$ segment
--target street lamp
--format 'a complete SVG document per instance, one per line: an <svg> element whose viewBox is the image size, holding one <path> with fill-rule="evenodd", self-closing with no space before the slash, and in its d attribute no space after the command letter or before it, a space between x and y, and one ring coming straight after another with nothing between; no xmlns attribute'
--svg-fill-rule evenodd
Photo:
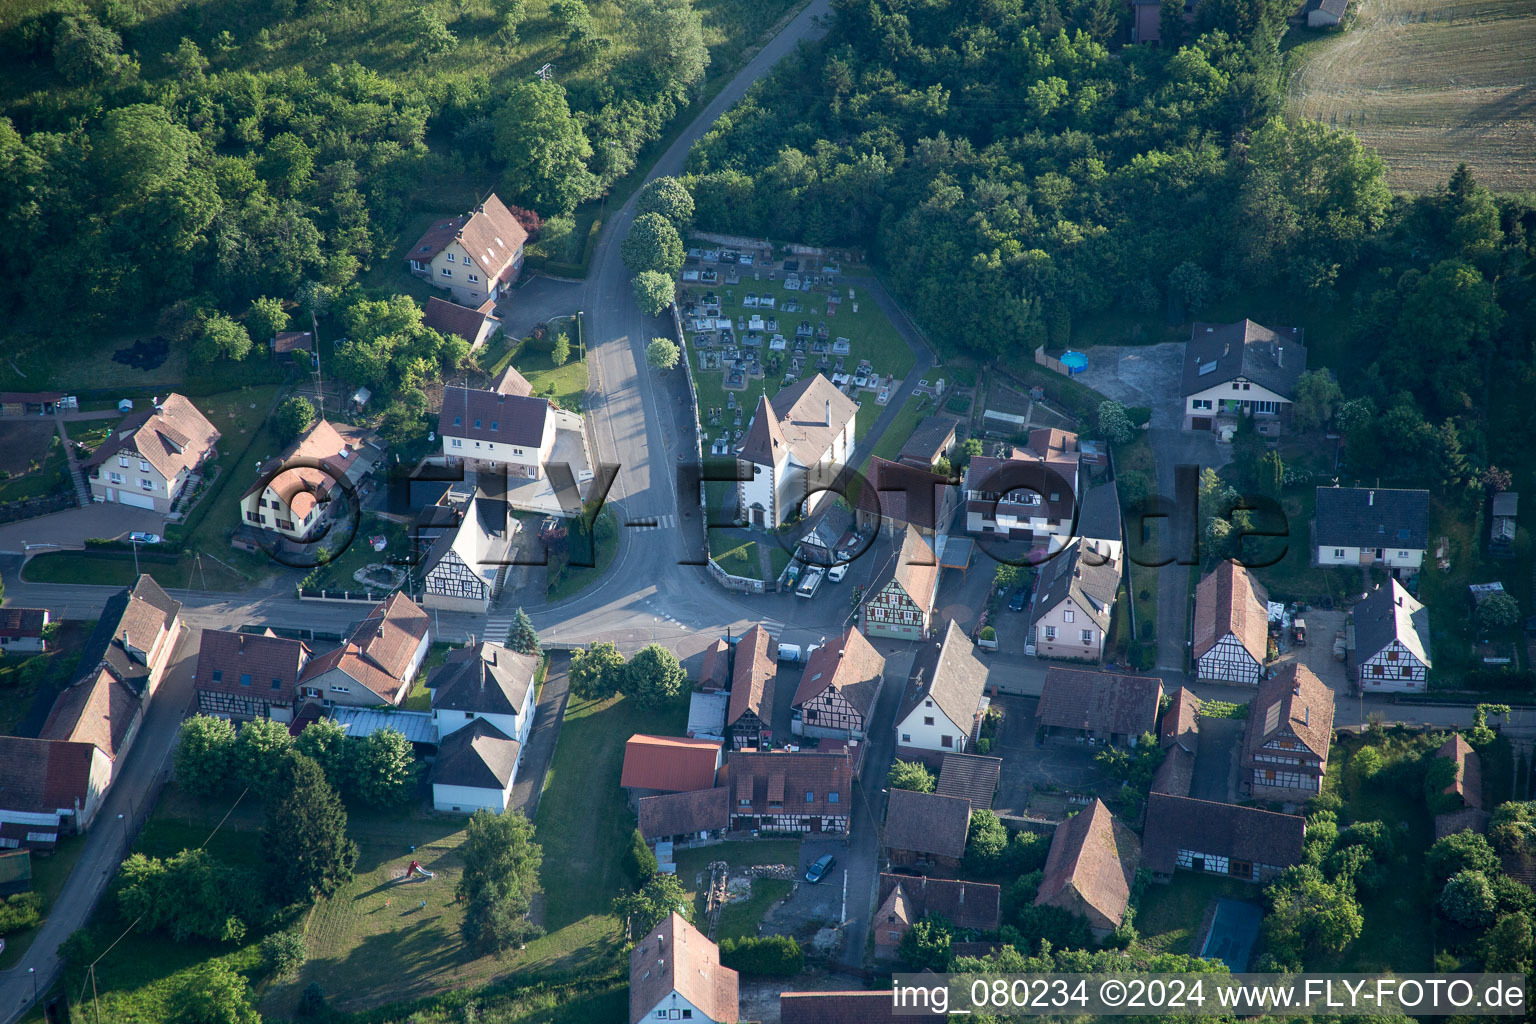
<svg viewBox="0 0 1536 1024"><path fill-rule="evenodd" d="M125 840L125 845L128 840L128 836L126 820L123 814L119 813L117 816L117 820L121 823Z"/></svg>
<svg viewBox="0 0 1536 1024"><path fill-rule="evenodd" d="M29 967L28 972L32 980L34 991L34 1003L36 1003L38 999L37 979L36 978L35 967Z"/></svg>

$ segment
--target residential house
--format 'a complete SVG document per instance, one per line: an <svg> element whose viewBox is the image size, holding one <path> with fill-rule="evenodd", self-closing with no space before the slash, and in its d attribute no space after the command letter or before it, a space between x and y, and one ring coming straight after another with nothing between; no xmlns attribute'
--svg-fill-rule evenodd
<svg viewBox="0 0 1536 1024"><path fill-rule="evenodd" d="M431 690L433 722L440 740L476 721L489 721L508 737L523 745L527 743L534 717L535 693L534 679L539 665L539 658L513 651L500 644L483 641L473 646L451 651L428 676L426 683Z"/></svg>
<svg viewBox="0 0 1536 1024"><path fill-rule="evenodd" d="M1299 804L1318 795L1326 772L1334 715L1334 694L1307 666L1291 661L1274 676L1260 683L1256 696L1250 704L1240 768L1244 796Z"/></svg>
<svg viewBox="0 0 1536 1024"><path fill-rule="evenodd" d="M925 640L929 637L941 574L941 568L933 549L915 526L908 524L893 576L883 587L864 603L865 632L869 635L893 639Z"/></svg>
<svg viewBox="0 0 1536 1024"><path fill-rule="evenodd" d="M876 991L810 992L780 992L780 1024L904 1024L910 1017L897 1015L891 990Z"/></svg>
<svg viewBox="0 0 1536 1024"><path fill-rule="evenodd" d="M1224 560L1197 585L1192 630L1192 655L1196 662L1198 680L1256 686L1262 676L1268 653L1268 592L1247 569L1230 560Z"/></svg>
<svg viewBox="0 0 1536 1024"><path fill-rule="evenodd" d="M85 830L93 822L112 777L113 763L108 754L92 742L79 742L0 736L0 849L28 848L43 852L52 851L60 837Z"/></svg>
<svg viewBox="0 0 1536 1024"><path fill-rule="evenodd" d="M996 757L967 754L952 753L943 755L936 792L941 795L962 797L968 800L973 810L990 809L1000 780L1002 760Z"/></svg>
<svg viewBox="0 0 1536 1024"><path fill-rule="evenodd" d="M299 681L311 656L309 645L298 640L281 637L269 630L259 634L202 629L194 681L200 713L234 720L271 719L282 722L292 722L299 691Z"/></svg>
<svg viewBox="0 0 1536 1024"><path fill-rule="evenodd" d="M503 587L512 562L514 536L519 521L511 516L507 502L484 493L478 485L464 508L457 529L445 531L434 540L420 564L423 606L429 609L487 614Z"/></svg>
<svg viewBox="0 0 1536 1024"><path fill-rule="evenodd" d="M308 331L281 331L276 333L270 341L270 348L274 357L298 363L305 367L312 367L314 360L315 346L313 333Z"/></svg>
<svg viewBox="0 0 1536 1024"><path fill-rule="evenodd" d="M1057 659L1093 662L1100 662L1111 625L1123 567L1084 553L1082 540L1075 539L1041 565L1031 606L1029 640L1026 645L1026 653Z"/></svg>
<svg viewBox="0 0 1536 1024"><path fill-rule="evenodd" d="M847 834L852 813L852 762L846 750L835 751L734 751L728 765L732 797L731 829L779 832Z"/></svg>
<svg viewBox="0 0 1536 1024"><path fill-rule="evenodd" d="M338 649L310 659L300 679L301 696L349 706L399 705L408 694L411 683L426 657L430 644L430 617L404 593L396 592L373 608Z"/></svg>
<svg viewBox="0 0 1536 1024"><path fill-rule="evenodd" d="M1082 470L1078 435L1057 429L1032 430L1028 447L1011 449L1007 456L973 456L964 475L967 532L979 534L995 534L1010 539L1046 540L1051 537L1070 538Z"/></svg>
<svg viewBox="0 0 1536 1024"><path fill-rule="evenodd" d="M1518 506L1519 496L1517 492L1507 491L1493 495L1491 502L1489 553L1494 557L1503 558L1512 557L1517 528Z"/></svg>
<svg viewBox="0 0 1536 1024"><path fill-rule="evenodd" d="M965 851L972 809L968 799L892 788L889 795L882 845L886 857L891 865L941 877L956 877Z"/></svg>
<svg viewBox="0 0 1536 1024"><path fill-rule="evenodd" d="M941 642L929 645L920 651L914 663L910 690L896 718L897 756L938 765L946 754L967 752L984 711L988 669L978 658L973 644L957 624L951 620Z"/></svg>
<svg viewBox="0 0 1536 1024"><path fill-rule="evenodd" d="M738 1020L738 972L721 966L718 946L674 911L635 945L630 953L629 1024L647 1024L654 1021L688 1020L698 1024L736 1024Z"/></svg>
<svg viewBox="0 0 1536 1024"><path fill-rule="evenodd" d="M791 731L797 735L850 740L864 740L882 686L885 660L856 628L851 627L831 643L823 643L808 658L792 704L794 711Z"/></svg>
<svg viewBox="0 0 1536 1024"><path fill-rule="evenodd" d="M662 794L640 798L637 803L638 827L645 840L653 846L660 842L670 842L677 849L703 845L722 839L730 824L730 789L721 785L711 789Z"/></svg>
<svg viewBox="0 0 1536 1024"><path fill-rule="evenodd" d="M922 876L912 876L883 873L879 877L877 909L874 916L874 936L877 949L889 953L897 948L912 925L931 915L940 915L958 931L995 932L1000 924L1000 889L999 885Z"/></svg>
<svg viewBox="0 0 1536 1024"><path fill-rule="evenodd" d="M1052 667L1047 670L1036 712L1037 723L1046 736L1058 736L1076 741L1129 747L1134 746L1142 735L1155 733L1162 690L1161 681L1154 677L1129 676L1115 673Z"/></svg>
<svg viewBox="0 0 1536 1024"><path fill-rule="evenodd" d="M1056 827L1034 905L1057 907L1085 919L1095 939L1101 940L1121 926L1128 908L1133 881L1140 859L1140 841L1128 825L1116 820L1106 805L1096 797L1091 804Z"/></svg>
<svg viewBox="0 0 1536 1024"><path fill-rule="evenodd" d="M471 351L478 350L499 327L500 322L494 313L494 304L487 303L475 308L451 302L433 296L428 298L422 318L422 326L435 330L442 334L460 337L469 344Z"/></svg>
<svg viewBox="0 0 1536 1024"><path fill-rule="evenodd" d="M1184 357L1182 393L1184 397L1184 429L1207 430L1232 430L1239 415L1251 417L1258 432L1277 437L1295 399L1296 384L1306 367L1307 351L1303 344L1304 330L1296 327L1272 329L1246 320L1229 324L1195 323Z"/></svg>
<svg viewBox="0 0 1536 1024"><path fill-rule="evenodd" d="M410 249L407 259L411 273L449 291L455 303L489 312L515 283L522 268L527 231L493 192L471 211L432 224Z"/></svg>
<svg viewBox="0 0 1536 1024"><path fill-rule="evenodd" d="M1338 26L1348 9L1350 0L1308 0L1305 9L1306 24L1310 28L1325 28Z"/></svg>
<svg viewBox="0 0 1536 1024"><path fill-rule="evenodd" d="M0 609L0 653L39 653L47 650L44 632L50 622L49 609L8 606Z"/></svg>
<svg viewBox="0 0 1536 1024"><path fill-rule="evenodd" d="M930 471L936 470L941 460L947 460L955 447L959 420L949 416L930 416L919 422L899 452L897 461L902 464Z"/></svg>
<svg viewBox="0 0 1536 1024"><path fill-rule="evenodd" d="M1166 881L1178 870L1217 874L1262 884L1270 882L1286 868L1302 862L1306 820L1300 816L1155 792L1148 797L1142 841L1142 866L1160 880Z"/></svg>
<svg viewBox="0 0 1536 1024"><path fill-rule="evenodd" d="M626 743L620 785L627 790L631 804L646 796L664 793L689 792L713 788L722 763L722 743L714 740L635 734Z"/></svg>
<svg viewBox="0 0 1536 1024"><path fill-rule="evenodd" d="M771 743L774 700L774 687L777 668L775 660L770 653L770 636L762 625L755 625L746 632L736 646L726 725L732 739L732 750L766 747Z"/></svg>
<svg viewBox="0 0 1536 1024"><path fill-rule="evenodd" d="M939 475L925 468L872 456L865 472L865 480L855 499L856 521L861 529L885 528L892 534L910 525L925 537L933 537L944 532L952 521L959 502L960 491L948 477Z"/></svg>
<svg viewBox="0 0 1536 1024"><path fill-rule="evenodd" d="M761 396L737 455L745 478L738 485L739 506L753 528L775 529L796 513L809 517L826 498L844 466L852 460L855 449L855 418L859 405L819 373L804 378L782 389L772 400Z"/></svg>
<svg viewBox="0 0 1536 1024"><path fill-rule="evenodd" d="M151 576L141 575L132 587L113 594L104 605L92 633L85 643L75 669L75 683L92 681L103 671L125 684L136 693L141 701L147 702L160 684L181 635L180 613L182 605L167 594Z"/></svg>
<svg viewBox="0 0 1536 1024"><path fill-rule="evenodd" d="M1350 650L1351 663L1358 686L1362 692L1424 692L1427 688L1427 676L1432 664L1428 611L1394 578L1376 587L1352 609L1353 646Z"/></svg>
<svg viewBox="0 0 1536 1024"><path fill-rule="evenodd" d="M1428 541L1428 490L1347 487L1318 487L1316 493L1314 533L1316 560L1319 565L1367 565L1379 563L1389 568L1416 572L1421 565Z"/></svg>
<svg viewBox="0 0 1536 1024"><path fill-rule="evenodd" d="M1174 746L1186 746L1193 752L1197 742L1200 699L1186 687L1180 686L1170 696L1170 703L1162 715L1159 730L1159 744L1165 749Z"/></svg>
<svg viewBox="0 0 1536 1024"><path fill-rule="evenodd" d="M542 479L556 440L557 419L547 399L454 386L444 387L443 404L438 423L444 453L452 465L461 465L471 470L492 469L505 472L509 478Z"/></svg>
<svg viewBox="0 0 1536 1024"><path fill-rule="evenodd" d="M243 525L272 531L294 542L307 542L340 517L356 510L361 500L358 490L383 457L382 449L368 439L366 430L321 419L283 452L260 467L257 479L239 500Z"/></svg>
<svg viewBox="0 0 1536 1024"><path fill-rule="evenodd" d="M112 502L169 514L191 477L213 453L221 434L185 396L173 393L162 401L156 400L151 411L131 414L123 419L84 464L93 501Z"/></svg>
<svg viewBox="0 0 1536 1024"><path fill-rule="evenodd" d="M1072 542L1073 536L1077 537L1082 559L1086 561L1118 566L1122 562L1124 547L1122 513L1116 486L1111 480L1086 489L1079 505L1077 524L1071 535L1057 534L1049 535L1048 552L1054 554Z"/></svg>
<svg viewBox="0 0 1536 1024"><path fill-rule="evenodd" d="M435 811L470 813L483 809L503 814L508 806L522 754L522 744L486 719L477 719L441 738L430 775Z"/></svg>

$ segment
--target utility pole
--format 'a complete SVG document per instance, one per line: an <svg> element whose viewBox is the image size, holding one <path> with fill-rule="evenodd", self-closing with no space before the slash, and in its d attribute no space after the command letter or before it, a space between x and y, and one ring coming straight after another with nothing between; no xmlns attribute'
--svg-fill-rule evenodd
<svg viewBox="0 0 1536 1024"><path fill-rule="evenodd" d="M135 567L135 580L140 574L138 556L138 543L137 539L130 535L130 541L133 547Z"/></svg>
<svg viewBox="0 0 1536 1024"><path fill-rule="evenodd" d="M312 308L311 312L312 330L311 335L314 347L315 371L320 419L324 419L324 407L323 376L320 359L320 341L318 331L318 325L316 315Z"/></svg>

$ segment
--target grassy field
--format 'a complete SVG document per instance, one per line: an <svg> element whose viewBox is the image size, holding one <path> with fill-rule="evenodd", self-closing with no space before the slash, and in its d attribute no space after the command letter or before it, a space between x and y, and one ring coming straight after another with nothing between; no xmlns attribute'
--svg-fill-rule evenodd
<svg viewBox="0 0 1536 1024"><path fill-rule="evenodd" d="M744 540L739 534L720 531L710 531L710 546L711 556L722 569L734 576L760 580L762 573L758 544L755 540Z"/></svg>
<svg viewBox="0 0 1536 1024"><path fill-rule="evenodd" d="M552 321L551 338L538 342L527 340L510 344L504 351L484 364L492 377L510 363L530 382L536 396L549 397L563 408L579 413L584 407L585 394L589 386L588 366L578 347L578 330L573 316ZM551 351L553 333L566 333L571 345L571 357L564 366L556 367L553 363Z"/></svg>
<svg viewBox="0 0 1536 1024"><path fill-rule="evenodd" d="M721 283L713 285L686 285L682 294L700 296L711 290L722 299L722 315L734 318L754 313L741 304L747 294L776 295L778 309L761 311L764 318L777 317L781 334L792 341L797 324L804 318L814 325L825 321L831 338L848 337L851 350L844 365L850 373L862 359L869 359L876 372L902 380L916 363L914 354L884 314L854 288L860 311L855 313L845 291L836 315L829 319L825 316L826 293L790 291L782 287L782 281L752 280L753 268L741 268L742 282L729 287L724 285L725 267L721 265ZM700 370L697 353L690 345L684 355L693 359L706 449L714 438L735 430L733 414L728 411L723 370ZM766 376L749 379L745 390L729 392L743 409L741 430L745 430L760 395L775 396L792 353L771 353L765 343L761 353ZM856 428L860 437L884 409L875 402L877 391L861 391L853 399L862 403ZM707 411L714 408L726 411L720 423L711 424ZM800 312L785 312L782 305L789 300L799 301L804 307ZM808 356L806 372L815 373L815 359ZM779 359L777 372L772 360ZM893 389L893 401L900 391Z"/></svg>
<svg viewBox="0 0 1536 1024"><path fill-rule="evenodd" d="M1254 901L1260 899L1261 890L1251 884L1220 876L1178 872L1169 884L1148 884L1142 893L1134 922L1140 935L1137 946L1152 951L1192 955L1197 952L1194 945L1206 911L1215 900L1226 898Z"/></svg>
<svg viewBox="0 0 1536 1024"><path fill-rule="evenodd" d="M135 566L131 554L109 558L90 558L79 552L58 552L36 556L28 561L22 574L26 581L33 582L126 586L136 581ZM165 588L233 591L242 589L251 583L247 576L233 572L209 558L198 559L190 553L181 555L175 563L140 561L138 571L151 576Z"/></svg>
<svg viewBox="0 0 1536 1024"><path fill-rule="evenodd" d="M1536 148L1530 143L1536 128L1536 106L1530 102L1530 84L1536 74L1536 0L1364 0L1353 30L1308 42L1292 51L1287 113L1353 130L1365 145L1375 148L1387 163L1389 182L1400 191L1425 192L1443 187L1458 163L1470 164L1483 184L1498 190L1515 191L1536 187Z"/></svg>
<svg viewBox="0 0 1536 1024"><path fill-rule="evenodd" d="M366 586L354 579L354 573L372 564L407 563L411 556L411 527L371 513L365 513L360 517L356 535L352 542L333 560L318 568L310 585L330 590L358 590ZM376 552L366 540L374 536L386 537L386 548L381 552Z"/></svg>

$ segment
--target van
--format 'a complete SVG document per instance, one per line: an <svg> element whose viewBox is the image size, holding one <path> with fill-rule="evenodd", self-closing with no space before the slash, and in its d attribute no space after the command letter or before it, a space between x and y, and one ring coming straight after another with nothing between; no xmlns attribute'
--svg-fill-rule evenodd
<svg viewBox="0 0 1536 1024"><path fill-rule="evenodd" d="M799 645L784 643L778 644L778 659L781 661L796 662L800 661L802 652Z"/></svg>

